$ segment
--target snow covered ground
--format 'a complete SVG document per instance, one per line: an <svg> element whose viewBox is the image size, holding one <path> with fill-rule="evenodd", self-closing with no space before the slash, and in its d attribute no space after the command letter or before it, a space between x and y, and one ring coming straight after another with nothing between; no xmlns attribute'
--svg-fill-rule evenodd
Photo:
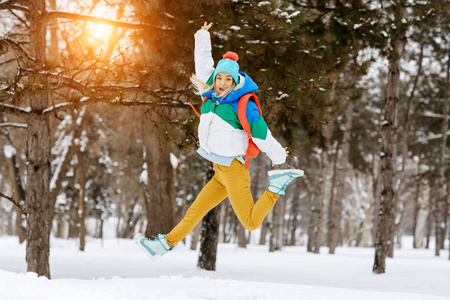
<svg viewBox="0 0 450 300"><path fill-rule="evenodd" d="M189 300L198 299L276 299L317 300L340 299L427 300L450 299L450 263L447 251L442 251L441 257L435 257L433 250L414 250L408 247L409 241L403 243L404 249L395 251L395 258L387 260L387 273L380 275L372 273L374 248L337 248L337 255L329 255L324 247L320 254L307 253L305 247L287 247L278 252L269 253L266 246L250 246L246 249L240 249L235 245L219 244L217 267L217 272L196 269L198 251L193 251L183 244L177 246L157 263L151 262L133 240L105 239L103 247L100 240L89 239L84 253L79 252L75 241L52 239L50 261L52 281L26 272L25 245L19 245L16 237L0 237L0 300L44 300L165 299Z"/></svg>

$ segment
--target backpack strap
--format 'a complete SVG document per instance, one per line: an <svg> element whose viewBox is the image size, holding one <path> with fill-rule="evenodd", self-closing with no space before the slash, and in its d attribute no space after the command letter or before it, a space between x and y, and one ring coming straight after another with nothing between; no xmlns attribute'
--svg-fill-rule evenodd
<svg viewBox="0 0 450 300"><path fill-rule="evenodd" d="M252 140L250 127L247 118L247 105L250 98L254 101L258 108L260 116L262 113L259 100L254 93L247 93L240 98L238 105L238 116L240 123L247 135L248 139L248 144L245 155L247 168L249 168L249 157L255 157L258 155L259 151L258 147L254 143Z"/></svg>
<svg viewBox="0 0 450 300"><path fill-rule="evenodd" d="M200 114L195 108L191 102L190 101L188 102L191 107L194 111L196 115L200 118ZM202 106L204 102L208 99L207 97L203 97Z"/></svg>
<svg viewBox="0 0 450 300"><path fill-rule="evenodd" d="M200 118L200 115L191 102L190 101L188 102L191 107L194 111L196 115Z"/></svg>

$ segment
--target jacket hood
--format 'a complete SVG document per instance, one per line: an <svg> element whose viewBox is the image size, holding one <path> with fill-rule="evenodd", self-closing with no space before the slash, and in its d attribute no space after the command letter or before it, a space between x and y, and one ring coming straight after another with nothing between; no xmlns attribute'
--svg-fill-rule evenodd
<svg viewBox="0 0 450 300"><path fill-rule="evenodd" d="M242 87L236 90L236 89L232 90L227 96L223 97L216 97L219 102L222 103L228 103L230 104L237 101L244 95L248 93L257 91L258 90L258 86L256 84L248 75L243 72L239 72L239 74L243 76L244 80L244 83ZM216 92L215 90L212 90L202 94L202 98L203 97L213 98L215 96ZM239 87L240 84L236 86ZM242 76L241 79L242 81Z"/></svg>

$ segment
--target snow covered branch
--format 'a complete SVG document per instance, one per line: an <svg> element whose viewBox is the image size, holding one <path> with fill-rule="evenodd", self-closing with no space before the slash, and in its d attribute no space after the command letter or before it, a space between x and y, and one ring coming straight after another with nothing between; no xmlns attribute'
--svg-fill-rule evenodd
<svg viewBox="0 0 450 300"><path fill-rule="evenodd" d="M308 3L304 3L297 0L296 1L292 1L290 2L295 2L295 4L303 8L308 9L318 9L317 5L312 5ZM331 12L335 10L337 8L328 6L329 7L321 7L320 9L324 10L325 11ZM268 1L264 1L262 3L267 2L271 3Z"/></svg>
<svg viewBox="0 0 450 300"><path fill-rule="evenodd" d="M66 102L57 104L46 109L42 111L42 114L46 114L52 112L56 112L58 111L69 107L78 105L83 104L83 105L93 101L95 98L88 97L84 97L80 100L75 102Z"/></svg>
<svg viewBox="0 0 450 300"><path fill-rule="evenodd" d="M429 117L438 118L442 118L442 120L445 116L442 114L437 114L429 111L425 111L426 112L419 114L422 116ZM450 116L449 117L450 119Z"/></svg>
<svg viewBox="0 0 450 300"><path fill-rule="evenodd" d="M31 108L29 107L25 108L19 107L12 105L1 103L0 104L0 111L6 112L9 113L16 114L29 115L31 111Z"/></svg>
<svg viewBox="0 0 450 300"><path fill-rule="evenodd" d="M84 97L78 102L66 102L57 104L42 111L43 114L47 114L51 112L56 112L67 108L72 106L87 105L91 102L98 101L105 103L108 103L117 105L130 106L128 107L135 106L159 106L164 107L164 106L190 109L189 103L184 103L175 99L167 97L168 101L167 102L153 101L138 101L130 99L122 99L118 98L108 101L103 100L99 98ZM165 97L159 97L163 99Z"/></svg>
<svg viewBox="0 0 450 300"><path fill-rule="evenodd" d="M179 99L189 91L185 90L177 90L170 88L159 88L155 90L141 85L136 85L124 86L115 84L91 85L85 83L70 76L54 72L46 71L38 71L31 69L21 69L21 74L38 74L56 80L55 84L58 88L65 87L77 91L83 95L82 100L78 100L56 104L43 110L41 114L46 114L65 109L71 106L84 105L93 102L98 102L128 106L164 106L176 108L185 108L189 109L189 104ZM21 112L29 114L32 108L21 108L6 104L0 104L0 109L13 113ZM142 99L148 97L159 100L153 101L140 101L134 99ZM106 95L111 95L111 93L118 96L112 99Z"/></svg>
<svg viewBox="0 0 450 300"><path fill-rule="evenodd" d="M43 109L43 114L49 113L50 112L54 112L61 109L74 105L74 102L63 102L65 103L60 103L48 108L44 110Z"/></svg>
<svg viewBox="0 0 450 300"><path fill-rule="evenodd" d="M45 71L36 72L35 70L31 69L22 69L22 73L29 73L43 75L49 77L54 78L58 80L58 85L60 86L64 86L69 87L80 92L81 93L89 97L94 97L95 99L95 93L96 95L95 89L92 88L84 84L80 81L73 78L69 76L53 72Z"/></svg>
<svg viewBox="0 0 450 300"><path fill-rule="evenodd" d="M417 141L414 144L420 143L425 144L429 141L435 139L439 139L443 137L443 134L441 133L437 134L431 134L426 137L419 137ZM450 130L446 132L447 137L448 136L450 136Z"/></svg>
<svg viewBox="0 0 450 300"><path fill-rule="evenodd" d="M26 128L28 127L27 124L15 123L7 122L9 123L0 123L0 127L13 127L22 128Z"/></svg>

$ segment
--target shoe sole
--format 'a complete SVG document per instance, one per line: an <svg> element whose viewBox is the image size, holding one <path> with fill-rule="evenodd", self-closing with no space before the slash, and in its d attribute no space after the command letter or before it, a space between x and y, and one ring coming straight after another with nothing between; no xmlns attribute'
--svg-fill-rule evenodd
<svg viewBox="0 0 450 300"><path fill-rule="evenodd" d="M134 236L134 240L137 242L140 247L145 253L150 260L154 263L157 263L158 261L158 260L154 255L153 257L146 248L141 244L139 234L135 234Z"/></svg>
<svg viewBox="0 0 450 300"><path fill-rule="evenodd" d="M288 173L289 172L297 174L300 176L302 176L304 175L304 171L299 169L285 169L281 170L274 170L268 171L268 175L270 176L275 175Z"/></svg>

